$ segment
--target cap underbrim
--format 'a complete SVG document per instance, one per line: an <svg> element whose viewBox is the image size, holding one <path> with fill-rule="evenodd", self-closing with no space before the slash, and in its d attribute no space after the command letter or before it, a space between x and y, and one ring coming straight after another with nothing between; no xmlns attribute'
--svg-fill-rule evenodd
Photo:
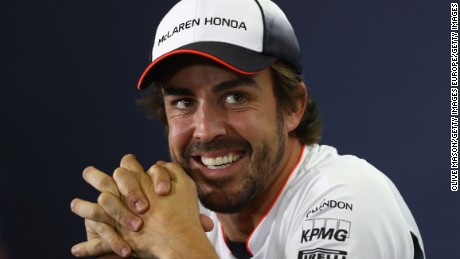
<svg viewBox="0 0 460 259"><path fill-rule="evenodd" d="M145 69L138 82L138 89L142 89L147 87L157 78L157 73L156 73L159 63L172 56L182 54L194 54L208 58L238 73L247 75L256 74L274 63L276 58L269 56L244 48L227 43L217 42L198 42L196 43L188 44L172 51L166 53L156 59Z"/></svg>

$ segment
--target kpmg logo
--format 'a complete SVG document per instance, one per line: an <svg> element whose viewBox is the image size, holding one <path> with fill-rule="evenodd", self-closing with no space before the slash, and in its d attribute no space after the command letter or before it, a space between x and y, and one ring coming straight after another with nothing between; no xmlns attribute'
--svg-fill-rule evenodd
<svg viewBox="0 0 460 259"><path fill-rule="evenodd" d="M319 248L315 248L317 249L305 250L299 251L298 255L298 259L346 259L347 253L346 251L335 250L329 249Z"/></svg>
<svg viewBox="0 0 460 259"><path fill-rule="evenodd" d="M302 228L301 243L305 243L314 240L333 240L343 242L350 237L351 222L339 219L322 218L324 219L315 219L305 220L303 223Z"/></svg>

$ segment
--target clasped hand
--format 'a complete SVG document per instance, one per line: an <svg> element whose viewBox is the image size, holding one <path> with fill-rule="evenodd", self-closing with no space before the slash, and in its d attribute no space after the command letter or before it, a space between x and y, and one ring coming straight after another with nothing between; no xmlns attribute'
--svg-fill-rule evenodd
<svg viewBox="0 0 460 259"><path fill-rule="evenodd" d="M146 172L133 155L126 155L121 160L120 167L115 170L112 177L93 167L86 168L83 173L84 180L100 192L97 203L91 202L76 198L71 203L71 210L77 215L85 219L85 224L88 240L72 247L72 254L78 257L93 256L101 256L98 258L116 258L134 256L141 258L164 258L179 255L183 253L190 255L190 248L199 246L202 251L196 251L211 258L214 252L204 232L212 230L213 224L210 218L199 214L199 207L195 184L192 180L177 163L168 163L159 161Z"/></svg>

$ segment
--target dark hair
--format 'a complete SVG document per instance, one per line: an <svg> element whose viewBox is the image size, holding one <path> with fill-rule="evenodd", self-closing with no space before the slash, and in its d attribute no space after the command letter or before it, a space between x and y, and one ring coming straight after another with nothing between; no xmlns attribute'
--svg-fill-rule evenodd
<svg viewBox="0 0 460 259"><path fill-rule="evenodd" d="M318 143L321 137L322 126L319 112L317 108L314 100L308 93L308 88L304 91L298 87L304 79L291 68L279 62L275 62L271 67L274 85L274 91L279 107L294 112L297 108L296 102L303 99L307 93L307 106L298 126L294 131L290 132L290 135L298 139L303 144L309 144ZM143 92L144 96L136 102L144 108L150 118L154 118L160 120L167 128L167 122L161 86L160 82L154 82Z"/></svg>
<svg viewBox="0 0 460 259"><path fill-rule="evenodd" d="M299 124L295 130L290 133L290 135L296 137L303 144L311 144L318 143L321 137L322 125L319 111L313 98L308 92L308 86L305 92L298 85L303 82L303 78L292 69L280 62L276 62L271 66L274 85L274 92L277 99L278 105L281 109L285 109L289 111L295 111L297 108L296 102L303 99L307 93L307 106Z"/></svg>

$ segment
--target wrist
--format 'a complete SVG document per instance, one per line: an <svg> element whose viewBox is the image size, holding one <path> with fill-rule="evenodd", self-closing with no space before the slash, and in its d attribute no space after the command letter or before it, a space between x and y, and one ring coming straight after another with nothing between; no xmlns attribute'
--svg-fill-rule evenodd
<svg viewBox="0 0 460 259"><path fill-rule="evenodd" d="M207 237L204 231L200 227L200 229L192 231L180 231L181 235L174 239L174 243L169 246L170 247L164 249L164 253L160 254L159 258L178 259L186 258L195 259L217 259L219 258L214 248Z"/></svg>

